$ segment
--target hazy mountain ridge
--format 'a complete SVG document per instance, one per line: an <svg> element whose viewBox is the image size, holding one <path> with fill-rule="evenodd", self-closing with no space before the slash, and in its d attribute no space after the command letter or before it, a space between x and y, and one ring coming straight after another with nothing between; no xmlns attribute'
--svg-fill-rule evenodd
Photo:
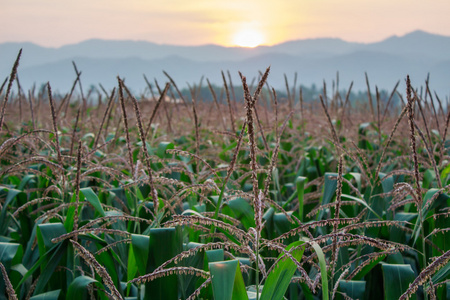
<svg viewBox="0 0 450 300"><path fill-rule="evenodd" d="M299 76L298 83L306 85L321 85L323 80L331 83L338 70L340 75L340 87L345 88L354 80L354 89L365 89L364 72L368 72L371 84L386 89L392 88L398 80L404 81L406 74L410 74L414 84L421 85L429 72L431 73L431 87L438 92L447 95L450 90L450 37L440 36L420 31L416 31L401 37L391 37L383 41L367 44L347 42L339 39L327 38L291 41L272 46L262 46L252 49L212 45L196 46L173 46L140 41L116 41L90 40L57 48L47 48L28 43L0 43L0 76L7 77L18 51L22 46L23 54L19 69L19 74L22 85L28 89L35 81L38 85L49 80L54 88L64 92L69 89L75 77L71 61L75 61L82 72L81 78L84 86L101 83L109 89L116 84L116 76L125 77L128 85L138 92L146 88L143 73L152 81L155 77L161 84L167 80L161 71L166 70L180 86L186 86L186 82L197 83L202 76L209 78L212 83L221 84L221 70L229 70L234 77L234 83L238 83L237 70L251 78L270 65L273 70L268 82L279 89L284 87L284 73L292 82L295 71Z"/></svg>

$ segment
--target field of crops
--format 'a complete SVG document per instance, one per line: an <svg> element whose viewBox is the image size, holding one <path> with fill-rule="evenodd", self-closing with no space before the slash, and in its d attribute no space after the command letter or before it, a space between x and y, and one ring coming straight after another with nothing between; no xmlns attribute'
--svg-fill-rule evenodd
<svg viewBox="0 0 450 300"><path fill-rule="evenodd" d="M78 76L71 91L62 96L52 93L51 83L38 90L21 90L16 62L9 77L1 87L0 145L0 299L295 299L450 299L450 196L450 140L446 140L450 114L449 106L425 84L414 78L406 79L406 91L393 91L388 99L383 99L378 91L372 95L368 81L368 101L363 105L350 101L348 95L336 89L315 99L304 99L301 90L287 85L286 97L279 97L270 86L270 72L243 75L259 76L251 86L241 74L241 95L224 73L220 96L208 82L214 102L205 102L198 96L201 84L190 86L191 97L185 98L169 75L165 87L149 81L147 96L134 95L119 77L116 89L83 92L82 77ZM402 100L394 106L393 95Z"/></svg>

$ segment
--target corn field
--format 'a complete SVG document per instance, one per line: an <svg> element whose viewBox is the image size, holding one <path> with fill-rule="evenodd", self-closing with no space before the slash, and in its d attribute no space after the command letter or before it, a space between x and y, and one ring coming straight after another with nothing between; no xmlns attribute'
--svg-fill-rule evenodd
<svg viewBox="0 0 450 300"><path fill-rule="evenodd" d="M450 142L447 138L450 110L428 84L421 90L420 79L406 77L406 91L397 90L398 83L388 99L382 99L378 90L372 95L367 75L367 102L361 106L349 101L350 86L346 95L336 89L328 96L325 89L318 99L304 99L301 89L286 84L287 97L280 98L270 84L269 69L259 74L255 83L249 85L245 76L240 74L241 95L223 72L222 96L217 95L212 85L207 81L214 101L206 102L199 97L200 84L189 87L191 98L185 97L168 73L164 86L146 79L148 95L134 95L119 76L115 89L84 92L81 73L77 68L73 87L65 96L53 93L49 82L43 89L24 91L20 85L20 52L10 74L1 87L0 145L0 299L262 299L450 299ZM397 106L391 100L395 94L402 100Z"/></svg>

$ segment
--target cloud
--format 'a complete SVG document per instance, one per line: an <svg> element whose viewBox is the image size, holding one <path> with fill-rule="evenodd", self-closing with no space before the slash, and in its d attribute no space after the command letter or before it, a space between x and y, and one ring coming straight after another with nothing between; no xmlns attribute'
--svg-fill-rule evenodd
<svg viewBox="0 0 450 300"><path fill-rule="evenodd" d="M284 0L275 1L253 0L244 1L238 0L171 0L159 1L137 0L80 0L76 1L32 0L16 0L3 2L0 12L0 27L9 29L0 31L0 42L9 41L32 41L43 45L57 46L68 43L72 43L91 38L116 39L143 39L163 43L189 44L204 43L217 43L226 44L230 42L230 37L239 27L251 23L257 23L260 29L265 31L269 44L306 37L339 37L348 40L368 42L381 39L394 34L402 34L411 30L420 29L450 36L450 18L446 17L450 9L450 0L435 0L431 6L427 1L411 0L399 0L394 2L385 0L341 0L304 0L300 1Z"/></svg>

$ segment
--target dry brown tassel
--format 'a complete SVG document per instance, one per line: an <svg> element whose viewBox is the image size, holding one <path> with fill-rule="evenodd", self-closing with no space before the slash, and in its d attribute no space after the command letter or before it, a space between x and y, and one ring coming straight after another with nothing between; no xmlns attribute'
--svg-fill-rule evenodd
<svg viewBox="0 0 450 300"><path fill-rule="evenodd" d="M6 270L3 264L0 261L0 267L3 279L5 283L6 288L6 292L8 296L8 300L16 300L18 299L14 289L8 277L7 271Z"/></svg>
<svg viewBox="0 0 450 300"><path fill-rule="evenodd" d="M145 136L144 130L142 124L140 111L138 103L135 97L131 95L131 94L124 84L122 80L118 78L120 87L119 92L123 88L125 89L129 96L132 100L137 120L140 138L142 143L142 151L143 151L147 169L148 173L148 181L150 189L150 193L152 196L154 203L155 217L158 209L158 195L157 191L154 186L153 176L152 173L150 157L148 151Z"/></svg>
<svg viewBox="0 0 450 300"><path fill-rule="evenodd" d="M9 82L7 88L6 95L5 95L2 107L0 118L0 131L1 131L3 127L5 111L7 102L11 91L12 85L14 81L16 76L19 63L22 52L21 48L14 64L9 78Z"/></svg>
<svg viewBox="0 0 450 300"><path fill-rule="evenodd" d="M416 145L415 133L414 122L414 108L413 110L414 99L411 94L412 89L409 75L408 74L406 83L407 87L407 101L408 117L410 133L410 141L414 166L414 170L416 185L416 194L418 201L417 205L418 209L422 207L422 197L420 185L420 181L419 168L417 152Z"/></svg>
<svg viewBox="0 0 450 300"><path fill-rule="evenodd" d="M229 111L230 117L231 129L234 135L235 133L236 135L235 122L233 112L233 110L231 104L230 94L225 76L223 70L222 72L222 76L224 84L226 95Z"/></svg>
<svg viewBox="0 0 450 300"><path fill-rule="evenodd" d="M62 167L63 167L63 163L62 159L60 146L59 139L59 135L57 125L57 117L55 111L54 102L52 97L52 93L50 83L48 82L47 84L49 101L51 110L53 127L55 135L57 153L58 157L58 160L61 166Z"/></svg>
<svg viewBox="0 0 450 300"><path fill-rule="evenodd" d="M134 174L134 169L132 153L130 137L129 136L128 122L125 105L123 90L122 80L118 77L117 77L119 85L119 98L121 105L123 120L125 128L126 139L127 145L129 162L131 171L130 174Z"/></svg>

